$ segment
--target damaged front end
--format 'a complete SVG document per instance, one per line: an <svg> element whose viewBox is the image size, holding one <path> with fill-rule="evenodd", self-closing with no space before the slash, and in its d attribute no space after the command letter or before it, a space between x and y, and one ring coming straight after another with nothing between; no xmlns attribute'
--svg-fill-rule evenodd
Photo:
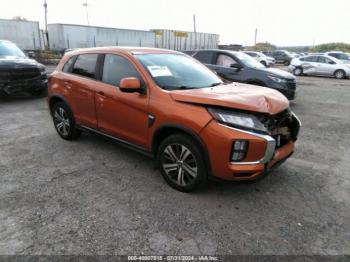
<svg viewBox="0 0 350 262"><path fill-rule="evenodd" d="M6 95L14 95L22 93L36 94L40 94L46 92L47 88L48 77L46 72L45 67L27 67L23 68L13 67L9 67L5 68L0 68L0 92Z"/></svg>
<svg viewBox="0 0 350 262"><path fill-rule="evenodd" d="M261 114L257 116L266 128L269 134L276 142L276 148L282 147L291 141L295 142L297 140L301 124L299 119L289 108L279 113L274 115L269 115Z"/></svg>

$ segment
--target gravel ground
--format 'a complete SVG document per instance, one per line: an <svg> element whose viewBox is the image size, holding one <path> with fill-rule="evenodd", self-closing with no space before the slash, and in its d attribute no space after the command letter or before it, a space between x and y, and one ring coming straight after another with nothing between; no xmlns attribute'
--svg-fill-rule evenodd
<svg viewBox="0 0 350 262"><path fill-rule="evenodd" d="M313 254L325 255L350 254L350 138L350 80L338 80L327 78L299 77L298 98L291 106L299 116L303 124L295 155L265 179L255 184L239 184L211 183L204 190L191 194L180 193L167 186L152 161L146 157L124 148L107 139L96 135L84 134L79 141L68 142L59 138L54 129L44 99L24 98L0 100L0 254L83 254L87 255L142 254Z"/></svg>

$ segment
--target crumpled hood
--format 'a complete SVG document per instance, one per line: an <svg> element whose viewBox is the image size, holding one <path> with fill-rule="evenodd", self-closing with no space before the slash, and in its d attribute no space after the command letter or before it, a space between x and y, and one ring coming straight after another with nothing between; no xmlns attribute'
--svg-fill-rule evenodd
<svg viewBox="0 0 350 262"><path fill-rule="evenodd" d="M177 101L189 103L208 105L230 108L263 113L267 113L273 115L278 113L288 108L289 106L289 102L284 95L273 89L244 84L232 83L233 84L224 85L211 88L207 88L184 90L179 90L171 91L170 94L173 99Z"/></svg>
<svg viewBox="0 0 350 262"><path fill-rule="evenodd" d="M283 70L282 70L275 68L260 68L255 70L260 70L271 74L272 75L280 77L287 79L295 79L295 76L294 76L290 73Z"/></svg>

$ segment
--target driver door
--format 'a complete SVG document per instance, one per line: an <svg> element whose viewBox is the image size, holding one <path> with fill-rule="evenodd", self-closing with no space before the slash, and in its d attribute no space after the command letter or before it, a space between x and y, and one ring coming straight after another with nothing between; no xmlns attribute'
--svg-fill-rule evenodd
<svg viewBox="0 0 350 262"><path fill-rule="evenodd" d="M147 147L148 117L148 113L149 91L143 94L137 93L130 93L122 92L119 88L120 79L127 77L137 77L145 88L146 88L140 73L136 69L132 62L125 57L113 54L106 54L103 61L102 82L96 89L96 103L97 121L98 129L105 133L142 147Z"/></svg>

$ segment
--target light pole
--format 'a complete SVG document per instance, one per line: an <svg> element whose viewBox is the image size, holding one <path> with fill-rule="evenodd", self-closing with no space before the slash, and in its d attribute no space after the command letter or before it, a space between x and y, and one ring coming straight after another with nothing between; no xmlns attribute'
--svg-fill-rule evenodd
<svg viewBox="0 0 350 262"><path fill-rule="evenodd" d="M44 8L45 22L45 33L47 44L47 48L50 49L49 39L48 32L47 17L47 4L46 0L44 0L44 5L43 3Z"/></svg>
<svg viewBox="0 0 350 262"><path fill-rule="evenodd" d="M88 9L88 5L87 0L83 3L84 8L85 6L86 14L87 24L90 25L89 20Z"/></svg>
<svg viewBox="0 0 350 262"><path fill-rule="evenodd" d="M193 21L194 31L195 45L195 49L197 49L197 38L196 23L196 17L194 13L193 15Z"/></svg>

